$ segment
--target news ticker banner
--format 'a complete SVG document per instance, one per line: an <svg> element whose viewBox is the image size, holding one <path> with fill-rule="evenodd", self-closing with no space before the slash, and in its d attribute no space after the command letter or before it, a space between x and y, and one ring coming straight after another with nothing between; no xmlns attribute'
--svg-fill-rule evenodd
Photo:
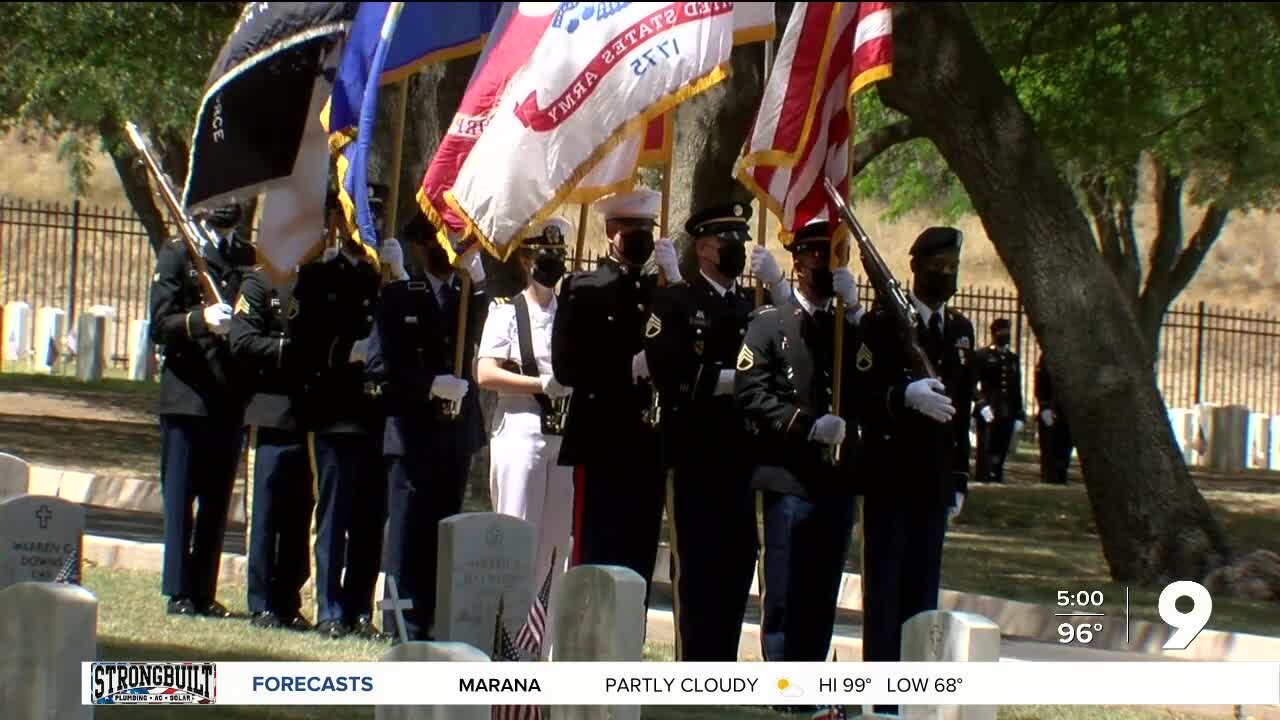
<svg viewBox="0 0 1280 720"><path fill-rule="evenodd" d="M905 705L1261 705L1280 704L1280 662L1009 662L875 663L845 662L807 663L547 662L537 663L411 662L83 662L83 704L352 705L731 705L735 706L900 704Z"/></svg>

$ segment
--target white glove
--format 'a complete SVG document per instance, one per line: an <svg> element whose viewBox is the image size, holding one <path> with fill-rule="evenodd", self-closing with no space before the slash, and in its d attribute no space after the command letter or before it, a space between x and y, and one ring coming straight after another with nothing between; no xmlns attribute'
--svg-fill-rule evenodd
<svg viewBox="0 0 1280 720"><path fill-rule="evenodd" d="M762 244L756 244L751 252L750 263L752 274L771 287L784 280L783 272L771 253Z"/></svg>
<svg viewBox="0 0 1280 720"><path fill-rule="evenodd" d="M363 364L367 363L368 354L369 338L364 338L354 342L350 351L349 360L350 363L359 363Z"/></svg>
<svg viewBox="0 0 1280 720"><path fill-rule="evenodd" d="M833 286L836 292L843 300L846 308L854 308L859 305L857 284L851 271L847 267L842 267L835 270L833 274Z"/></svg>
<svg viewBox="0 0 1280 720"><path fill-rule="evenodd" d="M408 275L404 265L404 257L401 244L394 238L388 238L383 243L379 253L379 262L388 269L390 276L393 280L402 280L407 279Z"/></svg>
<svg viewBox="0 0 1280 720"><path fill-rule="evenodd" d="M485 280L485 274L479 248L477 248L469 252L463 259L465 268L471 279L473 285L477 285L481 283Z"/></svg>
<svg viewBox="0 0 1280 720"><path fill-rule="evenodd" d="M955 506L948 509L948 523L952 522L961 512L964 502L964 493L957 491L955 494Z"/></svg>
<svg viewBox="0 0 1280 720"><path fill-rule="evenodd" d="M720 370L716 386L712 395L728 395L733 393L735 380L736 371L731 369Z"/></svg>
<svg viewBox="0 0 1280 720"><path fill-rule="evenodd" d="M637 383L642 379L650 378L650 373L647 362L646 352L642 350L633 357L632 365L633 383Z"/></svg>
<svg viewBox="0 0 1280 720"><path fill-rule="evenodd" d="M229 331L232 314L232 310L230 306L224 303L221 303L205 307L202 314L206 325L212 333L219 335L226 335Z"/></svg>
<svg viewBox="0 0 1280 720"><path fill-rule="evenodd" d="M1049 409L1041 410L1040 416L1045 425L1051 428L1056 420L1056 416L1053 410Z"/></svg>
<svg viewBox="0 0 1280 720"><path fill-rule="evenodd" d="M662 270L669 284L674 284L681 281L677 256L673 242L668 238L661 238L655 241L653 256L658 267Z"/></svg>
<svg viewBox="0 0 1280 720"><path fill-rule="evenodd" d="M452 375L442 375L434 377L430 392L431 396L454 402L460 402L466 394L470 385L467 381Z"/></svg>
<svg viewBox="0 0 1280 720"><path fill-rule="evenodd" d="M1013 435L1016 437L1021 431L1024 426L1024 422L1020 420L1015 420L1013 431Z"/></svg>
<svg viewBox="0 0 1280 720"><path fill-rule="evenodd" d="M945 389L942 383L934 377L915 381L907 386L904 399L906 406L916 410L939 423L944 423L950 421L955 411L950 399L945 393Z"/></svg>
<svg viewBox="0 0 1280 720"><path fill-rule="evenodd" d="M834 445L842 443L845 438L846 430L846 424L845 420L835 415L827 414L817 419L812 428L809 439L822 444Z"/></svg>
<svg viewBox="0 0 1280 720"><path fill-rule="evenodd" d="M552 399L557 399L568 396L572 392L571 388L564 386L557 381L553 375L541 375L540 380L543 394Z"/></svg>
<svg viewBox="0 0 1280 720"><path fill-rule="evenodd" d="M990 423L994 421L994 414L989 406L984 406L980 412L980 417L986 422Z"/></svg>
<svg viewBox="0 0 1280 720"><path fill-rule="evenodd" d="M327 248L322 255L322 262L330 262L341 252L337 246L332 246Z"/></svg>

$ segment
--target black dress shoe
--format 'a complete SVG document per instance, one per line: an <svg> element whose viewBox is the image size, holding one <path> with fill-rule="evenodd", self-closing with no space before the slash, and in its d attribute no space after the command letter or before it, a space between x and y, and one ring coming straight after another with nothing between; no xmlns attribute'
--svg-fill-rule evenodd
<svg viewBox="0 0 1280 720"><path fill-rule="evenodd" d="M351 626L351 634L366 639L376 641L384 641L389 639L389 635L380 632L373 624L371 617L366 615L360 615Z"/></svg>
<svg viewBox="0 0 1280 720"><path fill-rule="evenodd" d="M168 601L166 612L171 615L192 615L196 614L196 609L192 601L186 598L172 598Z"/></svg>
<svg viewBox="0 0 1280 720"><path fill-rule="evenodd" d="M265 611L254 614L251 620L253 626L265 629L276 629L284 627L284 623L280 617L271 611Z"/></svg>
<svg viewBox="0 0 1280 720"><path fill-rule="evenodd" d="M315 628L317 632L332 639L336 639L341 638L348 634L348 630L342 622L337 620L327 620L319 623Z"/></svg>
<svg viewBox="0 0 1280 720"><path fill-rule="evenodd" d="M216 618L228 618L233 615L227 608L216 601L211 601L207 603L199 606L196 609L197 614L207 617Z"/></svg>
<svg viewBox="0 0 1280 720"><path fill-rule="evenodd" d="M314 625L308 619L298 613L285 623L286 628L294 631L303 632L313 631Z"/></svg>

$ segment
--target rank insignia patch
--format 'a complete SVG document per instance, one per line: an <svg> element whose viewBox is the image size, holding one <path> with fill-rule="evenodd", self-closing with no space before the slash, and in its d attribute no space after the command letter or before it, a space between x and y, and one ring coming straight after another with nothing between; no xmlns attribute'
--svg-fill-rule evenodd
<svg viewBox="0 0 1280 720"><path fill-rule="evenodd" d="M656 337L662 330L662 320L652 313L645 327L645 338L651 338Z"/></svg>
<svg viewBox="0 0 1280 720"><path fill-rule="evenodd" d="M297 317L300 311L300 306L296 299L291 297L289 301L287 314L287 318L291 320Z"/></svg>
<svg viewBox="0 0 1280 720"><path fill-rule="evenodd" d="M704 341L700 340L696 340L694 343L694 350L696 355L701 356L704 351Z"/></svg>
<svg viewBox="0 0 1280 720"><path fill-rule="evenodd" d="M872 353L866 345L862 343L856 355L856 362L855 367L860 371L865 372L872 368L873 362Z"/></svg>
<svg viewBox="0 0 1280 720"><path fill-rule="evenodd" d="M233 312L238 315L247 315L251 310L249 303L245 297L242 294L237 301Z"/></svg>
<svg viewBox="0 0 1280 720"><path fill-rule="evenodd" d="M749 347L745 345L741 349L737 358L736 369L739 371L749 371L754 365L754 357L753 353Z"/></svg>

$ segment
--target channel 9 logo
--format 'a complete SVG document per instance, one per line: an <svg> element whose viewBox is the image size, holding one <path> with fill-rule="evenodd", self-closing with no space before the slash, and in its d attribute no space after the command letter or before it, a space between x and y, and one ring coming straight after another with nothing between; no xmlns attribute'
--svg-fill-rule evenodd
<svg viewBox="0 0 1280 720"><path fill-rule="evenodd" d="M1185 650L1206 626L1212 613L1213 603L1211 596L1205 587L1195 581L1177 581L1166 586L1160 594L1158 602L1158 612L1162 621L1176 630L1162 647L1167 650ZM1177 601L1184 597L1192 599L1192 608L1186 612L1179 610L1176 605Z"/></svg>

